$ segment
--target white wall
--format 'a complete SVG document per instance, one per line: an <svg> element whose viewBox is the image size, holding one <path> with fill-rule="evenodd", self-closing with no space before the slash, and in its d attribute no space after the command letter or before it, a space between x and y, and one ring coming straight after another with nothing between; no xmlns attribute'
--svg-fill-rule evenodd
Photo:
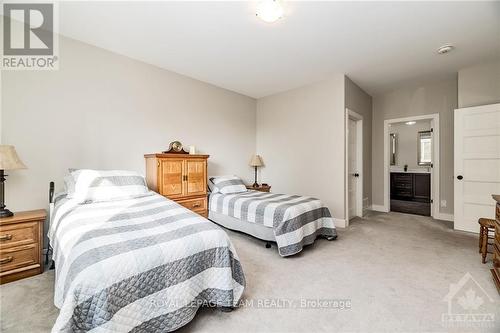
<svg viewBox="0 0 500 333"><path fill-rule="evenodd" d="M261 181L269 183L274 192L297 194L320 198L330 209L335 218L344 219L344 113L344 75L334 75L329 80L260 99L257 102L257 152L262 155L265 165L262 169Z"/></svg>
<svg viewBox="0 0 500 333"><path fill-rule="evenodd" d="M210 154L209 165L209 174L238 174L249 181L253 179L252 169L248 165L249 159L255 151L256 103L254 99L232 92L73 40L60 37L60 69L56 71L7 71L2 73L2 144L13 144L29 169L10 172L7 182L6 197L7 206L13 210L46 208L48 184L52 179L60 186L64 175L69 167L113 169L129 169L144 172L143 154L164 151L171 140L177 139L186 145L195 145L201 153Z"/></svg>
<svg viewBox="0 0 500 333"><path fill-rule="evenodd" d="M430 130L431 127L430 120L421 120L423 121L418 121L413 125L409 125L402 123L391 124L389 132L397 134L397 140L396 165L390 167L395 167L400 170L406 164L410 170L419 169L427 169L427 167L419 166L417 162L418 140L418 132Z"/></svg>
<svg viewBox="0 0 500 333"><path fill-rule="evenodd" d="M413 86L403 87L388 93L378 95L373 97L373 132L372 189L373 205L384 205L384 156L384 120L430 114L439 113L440 121L440 200L447 200L447 207L440 207L440 213L453 214L453 185L454 181L453 172L453 113L457 106L457 78Z"/></svg>
<svg viewBox="0 0 500 333"><path fill-rule="evenodd" d="M344 106L364 115L365 174L364 197L370 197L373 204L383 205L383 120L432 113L440 113L441 155L441 199L447 200L448 207L440 209L442 213L453 213L453 109L457 107L457 98L461 106L486 104L500 101L500 61L469 67L459 71L458 80L454 79L403 88L372 98L344 75L333 75L330 80L257 100L79 42L61 36L60 49L60 70L52 72L2 71L1 78L0 136L3 144L14 144L29 170L11 171L7 184L7 205L14 210L38 208L46 205L48 181L53 180L60 184L67 167L114 168L144 170L143 154L164 150L170 141L178 138L186 145L196 145L200 152L210 154L209 171L210 175L232 173L239 174L249 182L253 181L252 169L247 165L250 157L256 150L262 154L267 165L262 170L261 181L270 183L275 191L317 196L324 200L338 219L344 218ZM367 177L372 168L372 179Z"/></svg>
<svg viewBox="0 0 500 333"><path fill-rule="evenodd" d="M500 60L484 63L462 69L458 73L458 106L459 108L489 104L500 103Z"/></svg>
<svg viewBox="0 0 500 333"><path fill-rule="evenodd" d="M363 116L363 198L363 203L366 208L370 206L372 202L372 108L373 110L372 101L372 97L363 90L350 79L346 75L345 80L345 107Z"/></svg>

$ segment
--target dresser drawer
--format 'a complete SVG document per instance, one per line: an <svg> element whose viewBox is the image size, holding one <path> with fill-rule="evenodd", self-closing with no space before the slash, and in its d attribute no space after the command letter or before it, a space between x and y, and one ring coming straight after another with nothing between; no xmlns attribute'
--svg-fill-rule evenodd
<svg viewBox="0 0 500 333"><path fill-rule="evenodd" d="M0 228L0 249L8 248L23 245L32 244L38 242L39 226L39 222L27 222L15 224L2 226Z"/></svg>
<svg viewBox="0 0 500 333"><path fill-rule="evenodd" d="M411 184L413 181L411 172L410 174L406 174L394 173L393 175L393 179L398 182L402 183L406 183Z"/></svg>
<svg viewBox="0 0 500 333"><path fill-rule="evenodd" d="M205 211L207 208L207 199L208 198L205 197L201 198L189 199L185 200L177 201L179 204L193 211L200 212Z"/></svg>
<svg viewBox="0 0 500 333"><path fill-rule="evenodd" d="M27 266L39 263L39 253L37 244L29 245L4 249L0 250L0 272L3 272L26 266Z"/></svg>

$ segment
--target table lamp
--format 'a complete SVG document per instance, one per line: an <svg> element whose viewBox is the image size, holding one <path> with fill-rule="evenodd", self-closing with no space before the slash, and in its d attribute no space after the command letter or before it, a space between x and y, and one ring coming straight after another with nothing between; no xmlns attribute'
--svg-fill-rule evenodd
<svg viewBox="0 0 500 333"><path fill-rule="evenodd" d="M260 185L257 182L257 168L262 166L264 165L261 157L259 156L261 155L254 155L251 160L250 165L251 167L252 165L255 169L255 181L253 185L254 188L256 188Z"/></svg>
<svg viewBox="0 0 500 333"><path fill-rule="evenodd" d="M8 145L0 145L0 218L9 217L14 215L11 211L5 208L6 207L4 202L5 198L5 191L4 193L6 176L4 172L6 170L25 169L26 167L20 159L17 154L14 146Z"/></svg>

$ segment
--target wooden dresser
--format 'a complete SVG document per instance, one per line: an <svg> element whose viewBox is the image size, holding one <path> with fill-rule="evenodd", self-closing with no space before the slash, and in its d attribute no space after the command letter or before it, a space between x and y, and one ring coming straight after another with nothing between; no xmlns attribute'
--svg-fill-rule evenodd
<svg viewBox="0 0 500 333"><path fill-rule="evenodd" d="M495 227L495 234L493 254L493 267L491 270L498 292L500 293L500 195L493 195L493 197L496 201L495 218L496 218Z"/></svg>
<svg viewBox="0 0 500 333"><path fill-rule="evenodd" d="M17 212L14 216L5 218L0 218L0 284L9 282L34 275L42 273L43 271L42 251L43 245L43 227L46 217L46 210L34 210L36 211Z"/></svg>
<svg viewBox="0 0 500 333"><path fill-rule="evenodd" d="M208 217L207 186L207 160L210 155L168 154L145 154L146 164L146 178L149 189L177 202L187 208L205 217Z"/></svg>

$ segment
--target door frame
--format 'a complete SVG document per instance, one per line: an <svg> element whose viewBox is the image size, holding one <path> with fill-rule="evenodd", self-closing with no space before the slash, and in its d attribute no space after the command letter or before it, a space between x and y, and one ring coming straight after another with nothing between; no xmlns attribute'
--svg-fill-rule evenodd
<svg viewBox="0 0 500 333"><path fill-rule="evenodd" d="M356 190L357 194L356 201L356 216L363 217L363 180L364 176L363 163L363 116L348 108L346 108L345 113L345 213L346 228L349 224L350 217L349 214L349 197L348 193L349 187L349 172L348 168L349 154L349 119L354 120L356 123L357 159L360 177L358 179Z"/></svg>
<svg viewBox="0 0 500 333"><path fill-rule="evenodd" d="M432 135L433 165L430 169L431 173L431 216L437 219L440 215L439 211L440 201L440 155L439 150L440 146L439 125L439 113L424 115L390 119L384 120L384 201L383 212L390 212L390 171L389 152L390 148L389 135L389 125L395 123L405 122L409 121L430 120L433 131Z"/></svg>

